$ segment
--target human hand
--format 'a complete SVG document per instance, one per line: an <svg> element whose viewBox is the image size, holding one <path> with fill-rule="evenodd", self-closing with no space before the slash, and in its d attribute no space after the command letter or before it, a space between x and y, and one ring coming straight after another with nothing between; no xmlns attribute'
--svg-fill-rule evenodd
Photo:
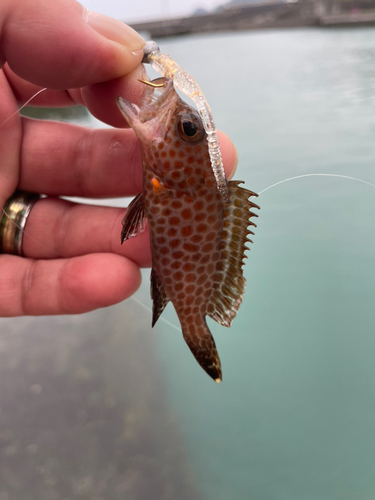
<svg viewBox="0 0 375 500"><path fill-rule="evenodd" d="M121 221L124 215L124 209L71 203L57 196L74 196L97 198L133 196L142 191L142 172L138 142L132 130L106 129L91 129L70 124L20 118L17 107L43 87L49 88L34 99L33 105L58 107L83 104L99 119L115 127L127 127L116 106L116 97L121 96L136 103L144 87L138 80L145 77L142 64L144 40L126 25L107 17L89 12L73 0L58 0L52 3L45 0L2 0L0 7L0 25L2 34L0 52L0 208L16 189L48 195L35 204L28 219L23 241L24 257L0 254L0 316L82 313L122 301L135 292L141 282L139 267L151 265L147 231L120 246ZM221 134L220 141L227 177L234 172L236 160L235 149L227 137Z"/></svg>

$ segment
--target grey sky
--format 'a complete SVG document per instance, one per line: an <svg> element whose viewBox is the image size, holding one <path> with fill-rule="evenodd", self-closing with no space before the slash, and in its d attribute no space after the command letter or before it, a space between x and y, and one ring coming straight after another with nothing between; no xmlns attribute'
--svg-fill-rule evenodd
<svg viewBox="0 0 375 500"><path fill-rule="evenodd" d="M210 10L217 6L226 2L226 0L79 0L81 4L93 11L99 12L116 18L125 21L150 20L154 18L179 16L188 15L200 7Z"/></svg>

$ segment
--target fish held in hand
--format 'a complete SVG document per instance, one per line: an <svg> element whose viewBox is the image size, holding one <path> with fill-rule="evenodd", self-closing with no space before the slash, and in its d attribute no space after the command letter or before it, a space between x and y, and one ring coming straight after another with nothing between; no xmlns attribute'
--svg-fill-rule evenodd
<svg viewBox="0 0 375 500"><path fill-rule="evenodd" d="M149 225L152 260L151 283L151 294L153 301L153 327L169 301L173 303L180 322L184 339L201 367L218 383L222 380L221 366L214 340L206 323L207 315L222 325L229 327L241 304L245 289L245 280L242 269L248 234L255 234L248 229L251 217L256 217L251 208L260 208L248 199L256 194L239 186L240 181L228 181L228 202L224 200L219 190L211 166L207 136L198 112L183 101L175 90L171 79L163 77L147 83L138 106L123 99L118 98L118 105L125 119L135 132L140 142L143 168L143 190L130 204L123 222L121 242L144 231L146 218Z"/></svg>

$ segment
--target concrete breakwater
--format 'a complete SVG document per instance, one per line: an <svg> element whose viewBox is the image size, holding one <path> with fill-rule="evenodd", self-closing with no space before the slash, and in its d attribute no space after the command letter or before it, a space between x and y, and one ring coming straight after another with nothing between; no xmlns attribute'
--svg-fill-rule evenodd
<svg viewBox="0 0 375 500"><path fill-rule="evenodd" d="M340 6L336 0L320 1L322 2L302 1L277 2L273 1L239 6L223 9L222 11L208 14L183 18L176 18L137 23L131 24L132 28L141 32L146 32L153 38L200 33L271 28L285 28L309 26L323 26L375 24L375 12L340 12Z"/></svg>

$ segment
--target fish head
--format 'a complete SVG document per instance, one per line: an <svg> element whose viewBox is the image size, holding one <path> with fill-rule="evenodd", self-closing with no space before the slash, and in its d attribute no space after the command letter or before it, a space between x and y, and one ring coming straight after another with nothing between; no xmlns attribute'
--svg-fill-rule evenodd
<svg viewBox="0 0 375 500"><path fill-rule="evenodd" d="M171 168L171 164L168 160L167 151L164 155L160 150L170 150L173 146L174 154L183 149L193 150L194 146L200 145L207 136L199 113L180 98L174 87L173 82L170 78L162 77L146 83L144 91L138 105L119 97L117 103L121 112L128 124L132 127L140 142L143 158L147 165L155 172L161 175L166 174ZM199 147L198 153L208 158L208 145L205 141L205 148Z"/></svg>

